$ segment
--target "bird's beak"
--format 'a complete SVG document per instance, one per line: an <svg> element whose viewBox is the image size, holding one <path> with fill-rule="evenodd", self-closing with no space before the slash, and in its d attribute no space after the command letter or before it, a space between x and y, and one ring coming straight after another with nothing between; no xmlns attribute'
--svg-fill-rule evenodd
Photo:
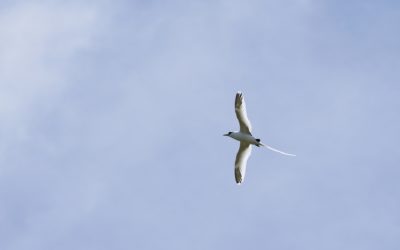
<svg viewBox="0 0 400 250"><path fill-rule="evenodd" d="M225 134L222 136L228 136L230 134Z"/></svg>

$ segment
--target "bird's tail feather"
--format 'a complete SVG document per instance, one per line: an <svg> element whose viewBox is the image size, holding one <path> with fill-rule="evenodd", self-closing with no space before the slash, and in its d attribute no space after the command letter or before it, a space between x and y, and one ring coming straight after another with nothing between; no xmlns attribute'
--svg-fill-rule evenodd
<svg viewBox="0 0 400 250"><path fill-rule="evenodd" d="M289 156L296 156L296 155L284 152L274 148L268 145L267 145L260 143L258 143L262 146L264 146L272 151L277 152L284 155Z"/></svg>

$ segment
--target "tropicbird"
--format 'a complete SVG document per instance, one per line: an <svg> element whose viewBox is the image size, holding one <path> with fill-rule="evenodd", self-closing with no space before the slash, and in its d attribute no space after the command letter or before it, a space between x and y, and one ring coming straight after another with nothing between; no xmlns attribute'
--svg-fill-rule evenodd
<svg viewBox="0 0 400 250"><path fill-rule="evenodd" d="M272 147L267 145L263 144L260 139L256 139L251 133L252 129L251 124L247 116L246 107L243 95L241 92L237 92L235 99L235 111L240 127L240 131L233 132L229 132L223 136L228 136L239 141L240 141L240 146L236 156L235 165L235 175L236 183L240 185L243 182L246 170L247 161L251 153L251 145L254 145L258 147L263 146L273 151L289 156L295 156L295 155L283 152Z"/></svg>

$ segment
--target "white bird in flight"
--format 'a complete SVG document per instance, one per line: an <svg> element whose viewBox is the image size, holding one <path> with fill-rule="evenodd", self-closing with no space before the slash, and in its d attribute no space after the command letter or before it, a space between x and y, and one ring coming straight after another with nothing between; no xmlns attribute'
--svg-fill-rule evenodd
<svg viewBox="0 0 400 250"><path fill-rule="evenodd" d="M289 156L295 156L295 155L283 152L262 143L260 139L256 139L256 138L252 136L251 131L252 130L250 122L247 116L246 108L245 103L243 96L241 92L237 92L235 100L235 111L240 127L240 131L236 132L229 132L223 136L228 136L239 141L240 141L240 146L236 156L235 165L235 175L236 183L240 185L243 182L246 170L247 161L251 153L251 144L252 144L258 147L263 146L273 151Z"/></svg>

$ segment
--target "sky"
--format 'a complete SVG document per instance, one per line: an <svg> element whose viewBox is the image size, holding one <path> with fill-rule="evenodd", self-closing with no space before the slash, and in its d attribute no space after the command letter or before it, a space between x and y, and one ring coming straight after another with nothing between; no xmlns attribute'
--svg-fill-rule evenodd
<svg viewBox="0 0 400 250"><path fill-rule="evenodd" d="M398 59L400 52L400 4L395 1L240 0L196 1L170 0L126 1L122 0L76 1L15 1L0 2L0 250L174 249L230 249L323 250L368 249L398 250L400 246L400 131L400 63ZM245 182L239 187L234 180L234 162L239 143L221 135L239 129L233 108L236 91L243 91L254 135L267 144L298 156L287 157L262 148L254 148L248 163Z"/></svg>

